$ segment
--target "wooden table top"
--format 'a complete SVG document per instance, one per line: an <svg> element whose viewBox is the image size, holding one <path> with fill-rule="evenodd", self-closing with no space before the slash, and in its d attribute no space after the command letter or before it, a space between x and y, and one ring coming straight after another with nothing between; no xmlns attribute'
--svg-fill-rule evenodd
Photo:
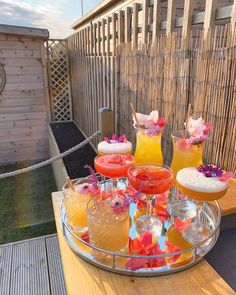
<svg viewBox="0 0 236 295"><path fill-rule="evenodd" d="M214 270L205 260L187 270L176 273L163 276L150 278L132 277L116 274L102 270L88 263L74 254L67 244L63 237L60 219L60 204L62 200L62 192L56 192L52 194L53 205L57 229L63 268L68 295L120 295L143 294L154 295L160 294L177 295L184 294L189 295L212 294L217 295L236 294L231 288Z"/></svg>

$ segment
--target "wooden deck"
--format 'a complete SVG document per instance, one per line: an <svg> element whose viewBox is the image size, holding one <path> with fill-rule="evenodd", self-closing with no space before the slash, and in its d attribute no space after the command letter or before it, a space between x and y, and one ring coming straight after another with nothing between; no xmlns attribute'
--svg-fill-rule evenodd
<svg viewBox="0 0 236 295"><path fill-rule="evenodd" d="M0 246L0 295L34 295L38 294L43 295L67 295L65 286L60 254L58 244L57 235L50 235Z"/></svg>

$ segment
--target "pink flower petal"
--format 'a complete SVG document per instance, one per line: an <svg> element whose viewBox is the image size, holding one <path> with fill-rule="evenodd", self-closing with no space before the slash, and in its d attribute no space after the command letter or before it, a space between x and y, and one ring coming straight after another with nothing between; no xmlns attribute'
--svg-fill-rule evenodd
<svg viewBox="0 0 236 295"><path fill-rule="evenodd" d="M126 263L126 267L132 270L133 271L137 270L141 268L145 267L147 260L146 258L129 258L127 262Z"/></svg>
<svg viewBox="0 0 236 295"><path fill-rule="evenodd" d="M146 232L140 236L140 239L141 243L145 246L143 247L150 245L148 244L152 244L152 234L150 232Z"/></svg>

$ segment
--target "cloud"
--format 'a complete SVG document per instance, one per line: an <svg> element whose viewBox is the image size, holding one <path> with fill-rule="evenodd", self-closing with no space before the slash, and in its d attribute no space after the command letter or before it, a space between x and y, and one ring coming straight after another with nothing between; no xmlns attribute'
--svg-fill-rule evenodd
<svg viewBox="0 0 236 295"><path fill-rule="evenodd" d="M63 15L63 8L66 4L66 0L58 0L55 5L48 2L50 1L42 1L35 5L23 1L9 0L0 0L0 17L1 23L12 25L27 26L45 28L49 30L51 38L65 38L73 32L70 29L71 22L65 19Z"/></svg>

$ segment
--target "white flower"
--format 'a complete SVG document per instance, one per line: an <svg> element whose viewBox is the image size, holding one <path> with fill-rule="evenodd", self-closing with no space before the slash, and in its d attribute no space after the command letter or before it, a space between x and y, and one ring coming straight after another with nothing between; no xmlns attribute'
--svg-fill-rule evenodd
<svg viewBox="0 0 236 295"><path fill-rule="evenodd" d="M148 118L149 120L155 123L156 123L159 117L159 112L156 110L155 110L151 112Z"/></svg>
<svg viewBox="0 0 236 295"><path fill-rule="evenodd" d="M203 132L205 128L206 128L204 124L205 122L202 118L202 117L199 118L195 120L196 119L193 119L190 115L189 122L187 128L188 131L191 136L199 136L203 135ZM186 127L186 122L185 125Z"/></svg>
<svg viewBox="0 0 236 295"><path fill-rule="evenodd" d="M149 128L153 123L156 123L159 117L159 114L157 110L154 111L153 111L148 115L143 114L139 113L136 113L136 114L139 124L145 126L145 128ZM134 117L133 115L133 120L134 122L133 126L136 127L137 127L137 125Z"/></svg>

